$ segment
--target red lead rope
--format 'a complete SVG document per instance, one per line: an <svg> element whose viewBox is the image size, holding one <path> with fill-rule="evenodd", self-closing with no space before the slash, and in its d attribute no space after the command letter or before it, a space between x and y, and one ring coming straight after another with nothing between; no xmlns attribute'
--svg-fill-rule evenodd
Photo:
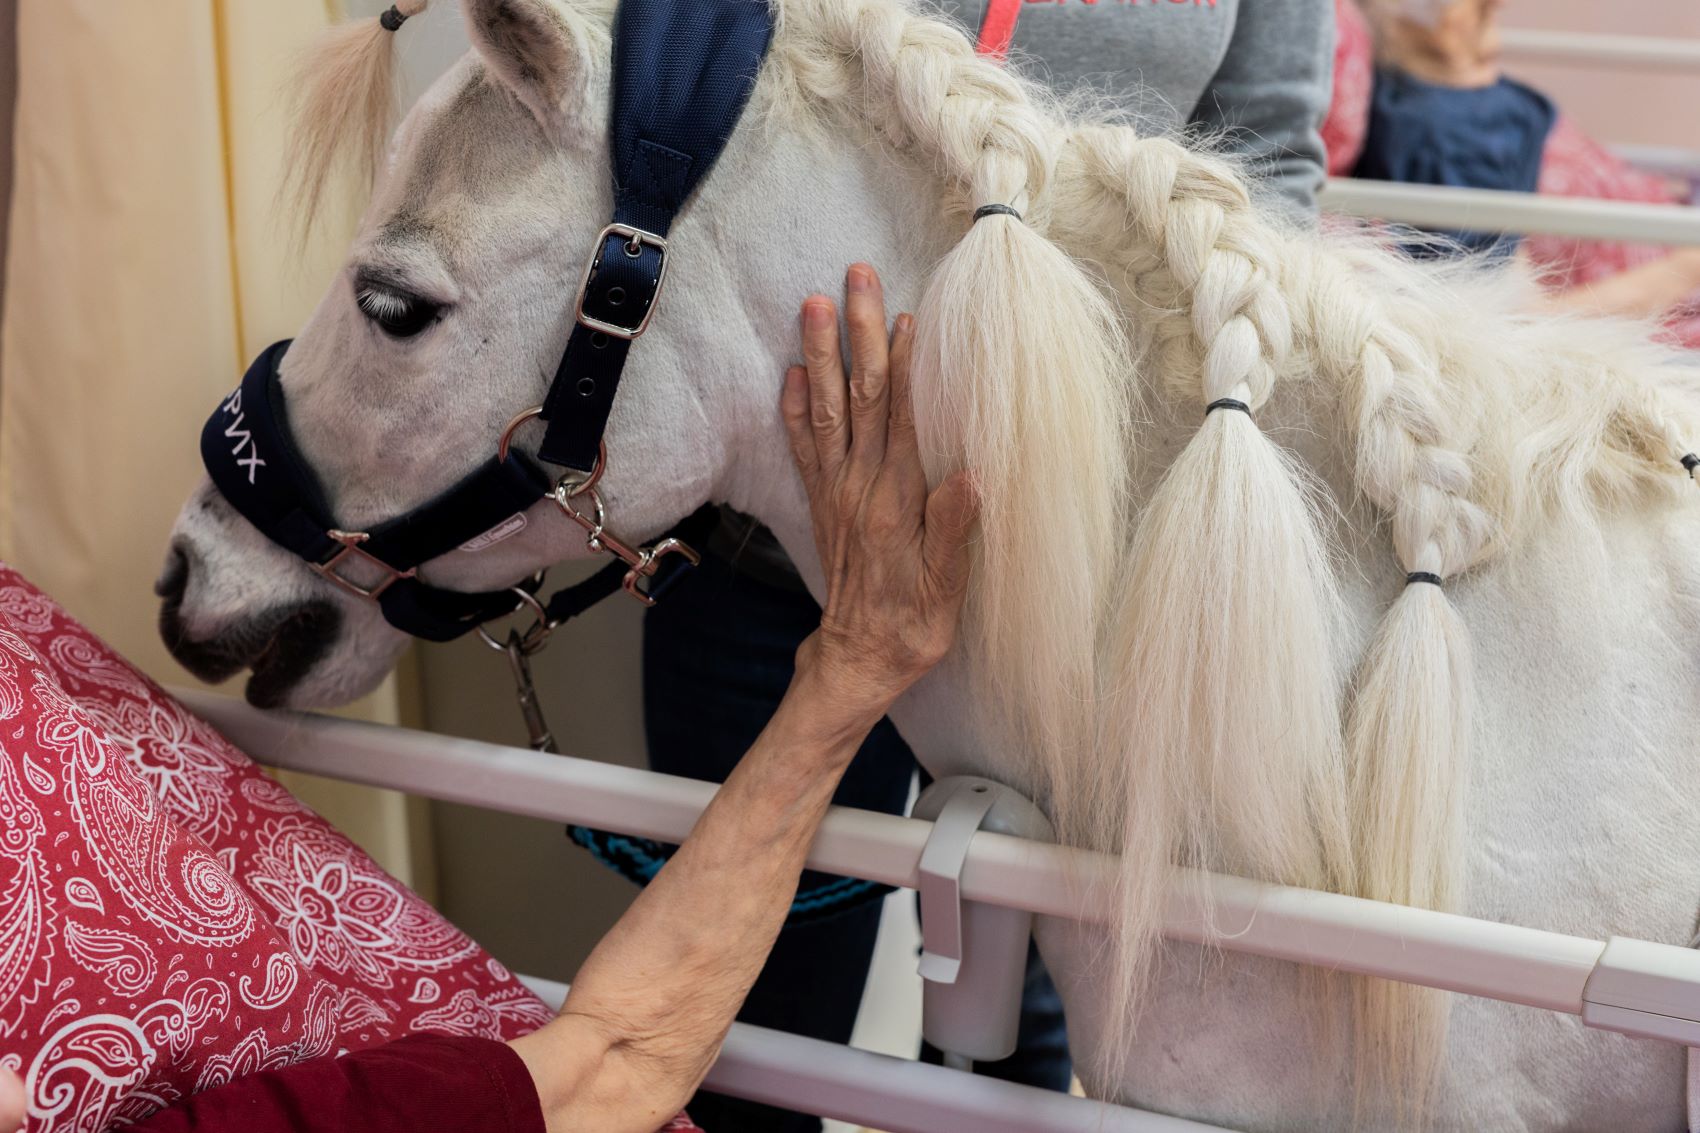
<svg viewBox="0 0 1700 1133"><path fill-rule="evenodd" d="M982 22L976 48L980 54L1001 60L1007 56L1018 19L1022 0L987 0L986 12Z"/></svg>

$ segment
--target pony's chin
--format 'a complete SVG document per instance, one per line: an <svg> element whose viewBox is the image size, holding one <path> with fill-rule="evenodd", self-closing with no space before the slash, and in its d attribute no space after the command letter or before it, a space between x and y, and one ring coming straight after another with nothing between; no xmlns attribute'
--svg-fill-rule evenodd
<svg viewBox="0 0 1700 1133"><path fill-rule="evenodd" d="M308 708L336 706L360 694L348 691L337 677L334 650L342 638L343 620L341 609L329 602L312 602L296 610L278 623L264 649L249 663L250 673L244 693L249 703L260 708ZM381 673L369 683L374 684L383 677Z"/></svg>
<svg viewBox="0 0 1700 1133"><path fill-rule="evenodd" d="M293 641L281 633L253 663L243 692L249 703L259 708L308 707L325 707L327 703L307 703L314 700L314 667L322 661L336 635L333 631L317 645L303 637Z"/></svg>
<svg viewBox="0 0 1700 1133"><path fill-rule="evenodd" d="M333 602L317 601L269 611L238 627L205 640L192 639L184 627L180 595L169 595L160 610L160 633L170 653L194 675L210 683L220 683L245 668L251 670L244 692L249 703L262 708L298 706L305 700L332 695L323 677L344 634L343 613Z"/></svg>

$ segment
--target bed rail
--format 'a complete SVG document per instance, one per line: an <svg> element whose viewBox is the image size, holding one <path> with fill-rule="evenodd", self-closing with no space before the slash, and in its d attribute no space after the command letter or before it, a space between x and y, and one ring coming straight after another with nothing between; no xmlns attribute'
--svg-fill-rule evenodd
<svg viewBox="0 0 1700 1133"><path fill-rule="evenodd" d="M1164 934L1173 939L1391 979L1577 1015L1589 1020L1588 986L1607 947L1606 941L1178 868L1170 884ZM276 766L514 813L675 842L684 837L715 791L711 784L598 762L310 714L261 712L235 700L201 691L179 690L176 694L259 761ZM975 834L962 875L962 897L1082 921L1102 920L1106 902L1100 897L1116 863L1109 856L983 832ZM834 806L808 859L812 868L916 889L921 855L931 822ZM1700 990L1700 954L1676 949L1694 965L1667 978ZM1661 1025L1611 1027L1646 1037L1670 1038Z"/></svg>
<svg viewBox="0 0 1700 1133"><path fill-rule="evenodd" d="M1660 205L1545 196L1525 193L1406 184L1331 177L1318 197L1323 211L1428 228L1554 235L1658 245L1700 245L1700 210L1678 205Z"/></svg>
<svg viewBox="0 0 1700 1133"><path fill-rule="evenodd" d="M703 1084L719 1093L810 1113L894 1133L930 1133L968 1129L985 1133L1226 1133L1221 1127L1097 1102L745 1024L733 1024L718 1061ZM522 976L521 980L553 1007L564 1001L567 984Z"/></svg>
<svg viewBox="0 0 1700 1133"><path fill-rule="evenodd" d="M1571 32L1524 28L1505 28L1502 33L1502 50L1507 58L1527 62L1547 62L1586 66L1640 69L1650 68L1700 74L1700 40L1679 39L1587 32Z"/></svg>

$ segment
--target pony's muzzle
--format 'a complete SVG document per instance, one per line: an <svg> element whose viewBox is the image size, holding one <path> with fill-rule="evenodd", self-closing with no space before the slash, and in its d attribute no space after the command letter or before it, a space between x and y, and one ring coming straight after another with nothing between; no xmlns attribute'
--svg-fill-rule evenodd
<svg viewBox="0 0 1700 1133"><path fill-rule="evenodd" d="M197 637L184 605L190 594L195 559L178 541L173 543L154 589L162 601L158 621L160 637L173 658L201 680L218 684L246 668L252 670L245 697L258 707L276 707L285 703L290 693L331 650L341 634L343 614L332 601L314 600L271 607Z"/></svg>

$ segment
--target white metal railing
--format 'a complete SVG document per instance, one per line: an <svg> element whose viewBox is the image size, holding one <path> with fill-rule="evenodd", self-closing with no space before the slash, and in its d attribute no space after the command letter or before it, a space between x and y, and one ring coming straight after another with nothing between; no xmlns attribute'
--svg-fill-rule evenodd
<svg viewBox="0 0 1700 1133"><path fill-rule="evenodd" d="M1614 155L1628 164L1645 173L1692 182L1700 177L1700 151L1677 146L1626 144L1615 144L1607 147Z"/></svg>
<svg viewBox="0 0 1700 1133"><path fill-rule="evenodd" d="M1605 941L1178 868L1170 884L1164 934L1173 939L1397 980L1591 1018L1588 986L1608 946ZM271 765L529 816L578 823L665 841L682 841L715 791L712 784L597 762L309 714L261 712L230 698L180 689L177 694L255 758ZM1100 897L1116 863L1108 856L981 831L974 836L961 879L962 898L1084 921L1103 921L1107 905ZM835 806L828 815L807 862L814 869L917 889L920 856L933 824L920 820ZM1664 945L1645 945L1660 952L1680 985L1700 992L1700 954ZM1647 1037L1671 1038L1662 1023L1637 1026L1619 1019L1610 1028Z"/></svg>
<svg viewBox="0 0 1700 1133"><path fill-rule="evenodd" d="M1652 68L1700 73L1700 41L1611 34L1569 32L1506 27L1502 34L1502 48L1506 57L1524 61L1632 68Z"/></svg>
<svg viewBox="0 0 1700 1133"><path fill-rule="evenodd" d="M972 1129L978 1133L1223 1133L1220 1127L1032 1088L760 1027L735 1023L703 1085L720 1093L896 1133L936 1133L940 1130ZM548 1004L559 1007L568 985L524 976L519 977Z"/></svg>
<svg viewBox="0 0 1700 1133"><path fill-rule="evenodd" d="M1523 234L1547 234L1658 245L1700 245L1700 210L1683 206L1554 197L1502 191L1405 184L1346 178L1330 178L1318 198L1324 211L1433 229L1495 231Z"/></svg>

